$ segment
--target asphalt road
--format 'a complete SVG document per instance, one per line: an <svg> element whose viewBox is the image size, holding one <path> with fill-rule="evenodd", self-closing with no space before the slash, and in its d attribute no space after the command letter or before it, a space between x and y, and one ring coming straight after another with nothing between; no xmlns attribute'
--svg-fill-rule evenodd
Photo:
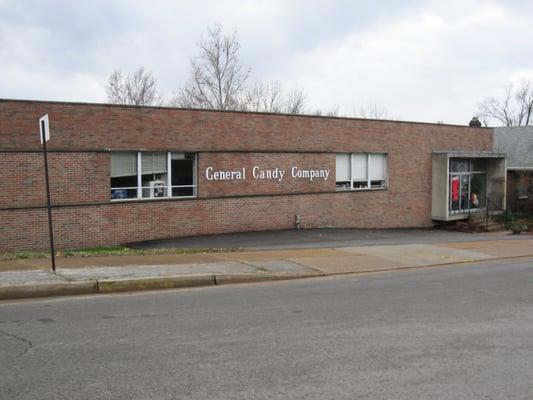
<svg viewBox="0 0 533 400"><path fill-rule="evenodd" d="M410 399L533 399L533 260L513 261L366 276L346 276L295 281L192 289L152 293L0 303L0 399Z"/></svg>

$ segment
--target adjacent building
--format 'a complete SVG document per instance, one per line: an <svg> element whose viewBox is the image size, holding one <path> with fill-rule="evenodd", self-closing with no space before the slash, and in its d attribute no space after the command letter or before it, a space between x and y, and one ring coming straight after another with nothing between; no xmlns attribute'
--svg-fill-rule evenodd
<svg viewBox="0 0 533 400"><path fill-rule="evenodd" d="M0 251L48 248L48 231L42 154L37 120L45 114L49 115L51 138L48 142L54 225L57 247L61 249L112 245L159 238L265 230L324 228L388 228L431 227L435 221L465 218L495 201L505 208L505 155L494 152L493 129L440 124L330 117L180 109L174 108L15 100L0 100L0 221Z"/></svg>
<svg viewBox="0 0 533 400"><path fill-rule="evenodd" d="M498 151L507 154L507 190L508 208L514 212L524 212L533 213L533 126L526 126L524 127L508 127L494 128L494 148Z"/></svg>

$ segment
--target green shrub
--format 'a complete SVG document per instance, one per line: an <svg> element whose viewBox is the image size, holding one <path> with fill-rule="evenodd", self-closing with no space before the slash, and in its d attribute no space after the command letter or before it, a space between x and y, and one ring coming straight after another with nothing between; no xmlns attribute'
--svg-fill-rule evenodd
<svg viewBox="0 0 533 400"><path fill-rule="evenodd" d="M521 221L514 221L509 224L509 228L513 233L514 234L518 234L522 232L523 231L527 230L527 225L523 225L525 224Z"/></svg>

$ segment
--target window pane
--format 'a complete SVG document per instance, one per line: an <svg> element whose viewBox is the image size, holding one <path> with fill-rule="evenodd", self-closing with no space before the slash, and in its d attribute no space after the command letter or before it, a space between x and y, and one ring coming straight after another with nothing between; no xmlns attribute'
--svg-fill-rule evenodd
<svg viewBox="0 0 533 400"><path fill-rule="evenodd" d="M194 159L171 159L172 182L172 186L194 185Z"/></svg>
<svg viewBox="0 0 533 400"><path fill-rule="evenodd" d="M172 193L172 197L189 196L194 196L194 187L175 187L178 186L190 186L195 185L194 179L195 161L194 154L188 153L185 154L181 153L172 153L171 159Z"/></svg>
<svg viewBox="0 0 533 400"><path fill-rule="evenodd" d="M470 208L474 209L477 208L485 208L486 190L486 174L482 173L471 174L470 189Z"/></svg>
<svg viewBox="0 0 533 400"><path fill-rule="evenodd" d="M474 172L485 172L487 168L487 160L485 159L473 159L471 162L471 171Z"/></svg>
<svg viewBox="0 0 533 400"><path fill-rule="evenodd" d="M336 154L336 182L343 182L350 181L350 154Z"/></svg>
<svg viewBox="0 0 533 400"><path fill-rule="evenodd" d="M354 181L353 184L353 188L355 189L359 189L368 188L368 183L365 179L365 181Z"/></svg>
<svg viewBox="0 0 533 400"><path fill-rule="evenodd" d="M367 181L367 154L353 154L352 158L353 162L352 169L352 179L355 181Z"/></svg>
<svg viewBox="0 0 533 400"><path fill-rule="evenodd" d="M372 180L371 183L371 188L384 188L385 186L385 180Z"/></svg>
<svg viewBox="0 0 533 400"><path fill-rule="evenodd" d="M192 187L173 187L172 190L172 196L175 197L193 196L194 194L194 188Z"/></svg>
<svg viewBox="0 0 533 400"><path fill-rule="evenodd" d="M123 153L111 153L111 177L120 177L127 176L136 175L137 171L137 153L133 152L127 152Z"/></svg>
<svg viewBox="0 0 533 400"><path fill-rule="evenodd" d="M457 211L460 209L460 205L459 201L460 197L460 180L458 175L451 175L450 178L450 210L453 211Z"/></svg>
<svg viewBox="0 0 533 400"><path fill-rule="evenodd" d="M115 200L120 199L132 199L137 198L137 189L136 187L134 188L112 188L111 191L111 199Z"/></svg>
<svg viewBox="0 0 533 400"><path fill-rule="evenodd" d="M166 181L163 179L157 179L145 178L143 175L142 192L142 198L154 198L165 197L167 196Z"/></svg>
<svg viewBox="0 0 533 400"><path fill-rule="evenodd" d="M166 153L141 153L141 169L143 175L149 174L166 173Z"/></svg>
<svg viewBox="0 0 533 400"><path fill-rule="evenodd" d="M111 199L126 199L137 198L137 153L133 152L126 153L111 153L111 178L110 182L111 186Z"/></svg>
<svg viewBox="0 0 533 400"><path fill-rule="evenodd" d="M155 153L141 153L141 165L142 197L145 198L150 198L167 197L167 172L166 153L161 152Z"/></svg>
<svg viewBox="0 0 533 400"><path fill-rule="evenodd" d="M369 154L370 174L370 179L373 181L385 181L385 156L382 154ZM371 185L374 186L374 184Z"/></svg>
<svg viewBox="0 0 533 400"><path fill-rule="evenodd" d="M453 172L468 172L469 170L469 160L467 159L451 159L450 162L450 171Z"/></svg>

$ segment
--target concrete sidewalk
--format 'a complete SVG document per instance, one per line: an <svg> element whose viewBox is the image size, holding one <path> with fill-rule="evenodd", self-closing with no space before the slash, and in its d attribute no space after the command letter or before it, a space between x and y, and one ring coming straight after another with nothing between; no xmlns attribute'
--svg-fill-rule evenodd
<svg viewBox="0 0 533 400"><path fill-rule="evenodd" d="M488 240L484 237L481 241L352 246L324 248L310 248L195 254L180 254L61 258L57 260L58 268L55 274L49 271L49 260L43 259L8 261L0 262L0 299L7 299L97 293L102 293L213 285L230 283L302 278L340 274L367 273L507 258L533 256L533 237L499 240Z"/></svg>

